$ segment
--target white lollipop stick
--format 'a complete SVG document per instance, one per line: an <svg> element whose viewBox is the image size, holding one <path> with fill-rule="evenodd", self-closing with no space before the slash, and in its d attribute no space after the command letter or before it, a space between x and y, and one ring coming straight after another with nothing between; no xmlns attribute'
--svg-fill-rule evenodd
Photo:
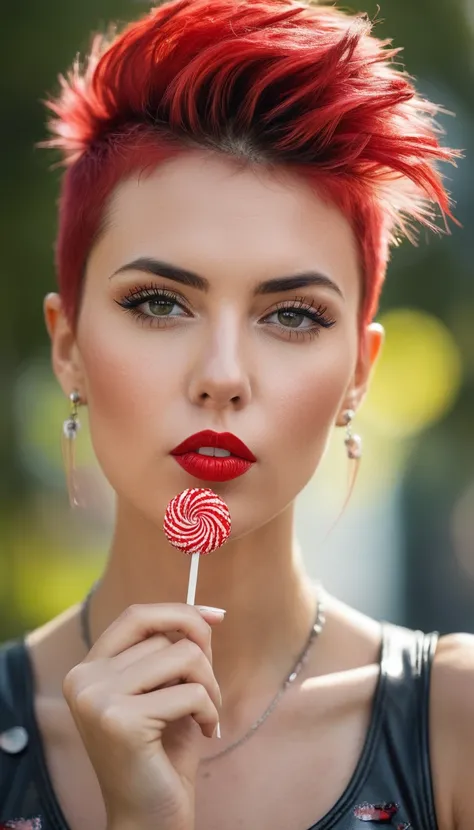
<svg viewBox="0 0 474 830"><path fill-rule="evenodd" d="M189 576L187 600L187 604L194 605L195 601L200 555L199 553L193 553L191 557L190 576ZM216 730L216 737L221 740L220 722L218 722Z"/></svg>
<svg viewBox="0 0 474 830"><path fill-rule="evenodd" d="M195 600L200 556L207 554L221 547L230 535L231 529L231 517L226 503L210 489L200 488L190 488L179 494L170 501L166 510L163 525L163 529L170 543L175 547L191 555L191 563L186 604L195 605ZM217 724L217 737L221 738L220 724Z"/></svg>
<svg viewBox="0 0 474 830"><path fill-rule="evenodd" d="M200 553L193 553L191 557L191 562L189 579L188 586L187 601L186 599L187 604L194 605L195 601L198 574L200 555Z"/></svg>

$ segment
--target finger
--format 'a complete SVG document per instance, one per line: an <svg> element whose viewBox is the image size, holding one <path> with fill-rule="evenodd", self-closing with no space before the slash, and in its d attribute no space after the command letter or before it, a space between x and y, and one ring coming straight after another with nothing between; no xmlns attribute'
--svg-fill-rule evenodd
<svg viewBox="0 0 474 830"><path fill-rule="evenodd" d="M146 694L127 698L132 711L157 722L158 728L162 730L168 725L186 716L192 716L199 726L206 737L212 737L219 721L219 712L203 685L196 683L187 683L185 684L163 689Z"/></svg>
<svg viewBox="0 0 474 830"><path fill-rule="evenodd" d="M130 648L113 658L115 671L120 671L128 666L144 657L150 656L185 638L183 634L179 632L169 632L167 635L163 634L157 634L152 636Z"/></svg>
<svg viewBox="0 0 474 830"><path fill-rule="evenodd" d="M99 637L83 662L87 662L105 657L114 657L142 641L156 634L164 634L175 631L180 631L189 639L197 644L204 652L210 661L212 660L210 641L211 641L211 628L197 609L193 606L185 604L162 603L156 604L133 605L128 607Z"/></svg>
<svg viewBox="0 0 474 830"><path fill-rule="evenodd" d="M159 688L164 684L184 682L201 684L206 690L215 706L220 709L222 702L220 690L211 666L204 652L193 642L187 639L183 639L156 654L156 657L148 655L128 666L114 678L114 691L122 694L137 695L149 693Z"/></svg>
<svg viewBox="0 0 474 830"><path fill-rule="evenodd" d="M175 642L182 638L182 635L175 635L175 639L172 634L168 635L156 634L141 642L112 658L114 670L120 672L129 666L134 665L144 658L149 660L153 655L157 655L163 650L167 648Z"/></svg>

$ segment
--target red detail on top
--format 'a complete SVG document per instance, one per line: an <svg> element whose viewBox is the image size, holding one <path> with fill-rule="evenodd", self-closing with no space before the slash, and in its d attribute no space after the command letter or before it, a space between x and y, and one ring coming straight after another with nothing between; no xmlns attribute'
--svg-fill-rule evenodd
<svg viewBox="0 0 474 830"><path fill-rule="evenodd" d="M392 818L395 816L399 809L398 805L391 803L374 804L364 803L364 804L357 806L354 810L355 817L362 821L366 821L391 822Z"/></svg>

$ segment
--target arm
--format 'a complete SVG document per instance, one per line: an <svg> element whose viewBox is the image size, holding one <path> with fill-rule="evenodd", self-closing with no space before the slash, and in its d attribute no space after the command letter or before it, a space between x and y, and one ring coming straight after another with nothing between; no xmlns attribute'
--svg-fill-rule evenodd
<svg viewBox="0 0 474 830"><path fill-rule="evenodd" d="M439 830L473 830L474 826L474 635L464 634L453 634L440 639L432 670L430 718L431 761Z"/></svg>

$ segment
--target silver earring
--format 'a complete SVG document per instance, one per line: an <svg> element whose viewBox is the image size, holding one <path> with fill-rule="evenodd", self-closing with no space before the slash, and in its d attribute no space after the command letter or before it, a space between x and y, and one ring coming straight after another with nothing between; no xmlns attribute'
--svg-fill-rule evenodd
<svg viewBox="0 0 474 830"><path fill-rule="evenodd" d="M362 440L360 436L356 434L353 434L351 425L355 415L355 411L351 409L348 409L344 411L342 416L346 427L346 437L344 442L346 447L348 458L352 460L357 460L361 458L362 454Z"/></svg>
<svg viewBox="0 0 474 830"><path fill-rule="evenodd" d="M66 479L70 505L74 507L80 506L77 490L76 474L75 455L75 443L76 437L81 425L78 416L78 408L81 403L80 393L75 390L69 396L71 407L70 416L63 422L62 441L63 455L66 474Z"/></svg>

